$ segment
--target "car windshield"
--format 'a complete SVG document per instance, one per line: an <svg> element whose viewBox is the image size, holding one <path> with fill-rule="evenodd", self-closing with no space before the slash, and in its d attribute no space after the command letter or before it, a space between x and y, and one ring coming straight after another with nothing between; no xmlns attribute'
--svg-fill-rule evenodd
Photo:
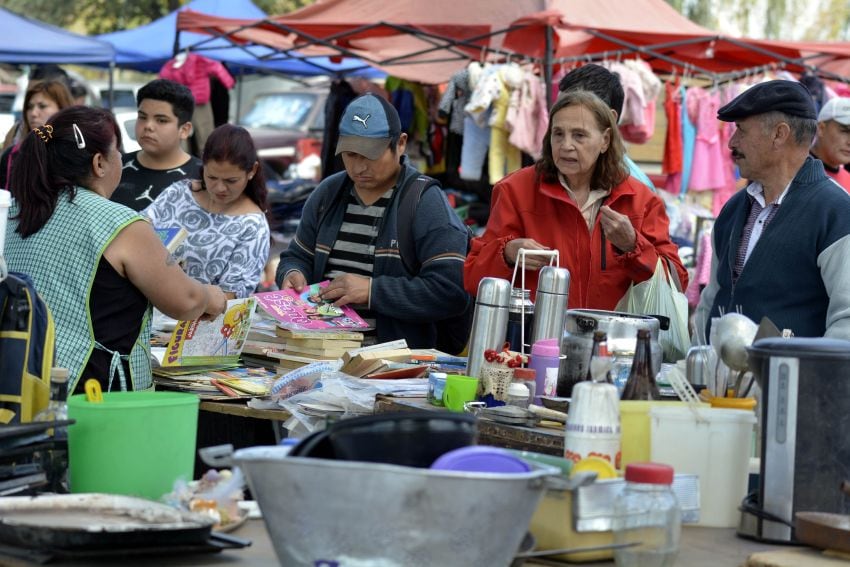
<svg viewBox="0 0 850 567"><path fill-rule="evenodd" d="M277 93L258 96L254 101L253 105L240 121L242 126L254 128L266 127L282 129L301 129L305 127L312 108L316 103L317 96L309 93Z"/></svg>

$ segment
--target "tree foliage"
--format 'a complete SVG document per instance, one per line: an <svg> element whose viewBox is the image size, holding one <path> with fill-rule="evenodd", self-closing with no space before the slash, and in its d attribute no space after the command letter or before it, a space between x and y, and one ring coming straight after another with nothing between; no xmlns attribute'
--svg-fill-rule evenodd
<svg viewBox="0 0 850 567"><path fill-rule="evenodd" d="M35 15L39 20L87 35L94 35L138 27L161 17L188 3L188 0L0 0L0 6L18 14L30 16ZM259 8L271 15L285 13L313 3L315 0L252 0Z"/></svg>

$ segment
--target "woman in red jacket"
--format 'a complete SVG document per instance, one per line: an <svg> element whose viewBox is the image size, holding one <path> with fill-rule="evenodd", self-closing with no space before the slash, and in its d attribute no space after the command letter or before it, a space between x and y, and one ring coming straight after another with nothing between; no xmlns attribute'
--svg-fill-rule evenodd
<svg viewBox="0 0 850 567"><path fill-rule="evenodd" d="M611 110L594 94L584 91L564 93L552 108L541 159L535 165L520 170L505 178L494 187L489 221L484 234L474 240L465 264L464 284L468 292L475 294L482 277L498 277L510 280L519 250L559 250L561 267L567 268L571 276L568 304L570 308L613 309L632 283L646 280L653 274L659 257L669 259L675 267L684 288L687 284L687 273L678 256L678 250L669 237L669 222L662 199L629 175L623 160L624 146ZM548 258L526 255L526 269L533 273L548 263ZM536 294L537 278L528 273L525 284Z"/></svg>

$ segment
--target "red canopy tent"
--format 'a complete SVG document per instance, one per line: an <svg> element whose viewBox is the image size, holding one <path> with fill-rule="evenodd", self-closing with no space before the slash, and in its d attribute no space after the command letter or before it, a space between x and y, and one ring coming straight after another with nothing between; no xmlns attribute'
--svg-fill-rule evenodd
<svg viewBox="0 0 850 567"><path fill-rule="evenodd" d="M394 75L426 83L442 83L472 59L512 58L540 63L547 81L555 64L584 59L588 60L634 53L648 61L657 72L668 72L675 68L719 80L755 68L778 64L796 73L815 68L811 62L850 58L850 43L800 43L751 40L722 36L687 19L662 0L633 0L627 3L616 0L492 0L458 2L453 0L408 1L362 0L323 0L289 14L258 20L227 19L186 11L178 15L177 31L191 31L229 39L235 45L261 44L278 50L270 58L303 55L355 56ZM203 41L192 49L204 49Z"/></svg>

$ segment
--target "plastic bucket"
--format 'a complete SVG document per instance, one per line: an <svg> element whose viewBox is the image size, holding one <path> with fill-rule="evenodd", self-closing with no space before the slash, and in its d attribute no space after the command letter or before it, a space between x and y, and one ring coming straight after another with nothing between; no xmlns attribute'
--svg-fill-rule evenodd
<svg viewBox="0 0 850 567"><path fill-rule="evenodd" d="M193 477L199 402L197 395L184 393L144 391L103 393L103 403L89 403L83 395L71 396L68 401L68 416L77 422L68 429L70 486L73 493L97 492L138 496L151 499L158 499L173 489L174 482L180 477L188 481Z"/></svg>
<svg viewBox="0 0 850 567"><path fill-rule="evenodd" d="M621 437L621 470L625 470L626 465L633 462L646 462L651 460L650 425L649 410L653 407L687 407L686 402L676 401L633 401L620 401ZM700 404L700 406L708 408L709 404Z"/></svg>
<svg viewBox="0 0 850 567"><path fill-rule="evenodd" d="M687 408L673 407L654 407L650 409L651 431L651 461L672 465L677 473L695 474L699 476L700 494L700 525L711 527L737 527L740 517L739 506L747 490L752 433L756 419L753 411L730 409L702 408L697 411L704 420L698 421L694 413Z"/></svg>

